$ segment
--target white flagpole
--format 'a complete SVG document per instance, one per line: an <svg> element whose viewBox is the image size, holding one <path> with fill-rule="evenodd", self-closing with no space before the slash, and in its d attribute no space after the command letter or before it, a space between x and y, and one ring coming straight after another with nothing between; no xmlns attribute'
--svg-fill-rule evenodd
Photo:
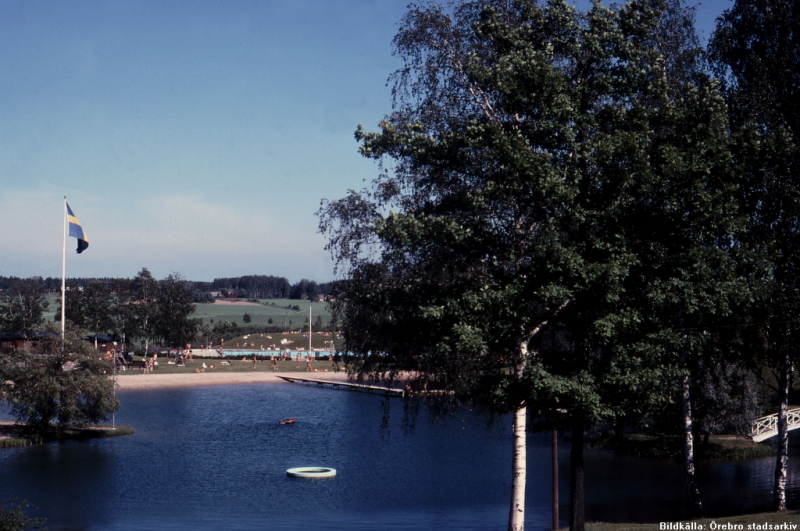
<svg viewBox="0 0 800 531"><path fill-rule="evenodd" d="M61 298L61 327L62 349L63 350L65 339L65 312L66 308L65 287L66 250L67 228L67 205L66 196L64 196L64 213L63 217L64 221L62 251L62 275Z"/></svg>

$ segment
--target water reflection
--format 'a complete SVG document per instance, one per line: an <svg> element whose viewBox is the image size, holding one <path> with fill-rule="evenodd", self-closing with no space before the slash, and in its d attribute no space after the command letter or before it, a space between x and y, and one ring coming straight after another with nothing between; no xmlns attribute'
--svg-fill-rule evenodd
<svg viewBox="0 0 800 531"><path fill-rule="evenodd" d="M384 529L407 530L448 529L505 529L510 483L510 434L504 430L487 431L484 420L467 415L435 426L421 418L413 435L403 432L400 403L395 401L388 432L379 431L382 413L379 397L297 386L279 384L123 392L117 422L137 428L133 436L0 451L0 500L15 493L39 506L51 529L136 530L157 529ZM636 521L674 520L686 514L683 477L678 463L617 457L607 452L590 451L587 457L587 516L589 520ZM712 515L769 508L773 458L736 463L702 463L697 470ZM544 529L550 525L550 458L549 435L530 437L527 528ZM339 470L336 479L310 481L287 478L285 469L300 466L328 466ZM568 523L568 444L561 444L561 524ZM296 425L278 425L279 418L298 417ZM792 482L789 503L798 503L798 490ZM798 477L794 458L790 478Z"/></svg>

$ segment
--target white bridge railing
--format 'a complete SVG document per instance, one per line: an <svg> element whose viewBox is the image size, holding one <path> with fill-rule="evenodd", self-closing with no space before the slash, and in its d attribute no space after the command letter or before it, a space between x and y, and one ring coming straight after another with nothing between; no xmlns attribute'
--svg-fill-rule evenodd
<svg viewBox="0 0 800 531"><path fill-rule="evenodd" d="M751 426L751 432L748 436L755 442L760 442L778 434L778 412L761 418L754 421ZM800 428L800 407L787 411L787 425L788 431Z"/></svg>

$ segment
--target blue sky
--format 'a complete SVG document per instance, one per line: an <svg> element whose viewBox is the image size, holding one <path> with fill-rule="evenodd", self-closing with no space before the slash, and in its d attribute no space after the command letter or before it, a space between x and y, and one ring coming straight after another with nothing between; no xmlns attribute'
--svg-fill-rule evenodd
<svg viewBox="0 0 800 531"><path fill-rule="evenodd" d="M392 107L387 77L400 63L391 54L391 41L409 0L259 0L72 1L0 0L0 204L5 226L0 235L0 276L61 275L63 195L87 232L91 247L78 257L73 239L68 240L67 275L78 277L131 277L145 266L159 279L174 271L193 281L250 274L286 276L292 283L306 277L320 281L333 279L332 263L316 226L320 198L338 198L377 175L377 166L359 155L353 133L359 122L372 131ZM732 4L727 0L713 0L698 6L698 26L707 37L717 15Z"/></svg>

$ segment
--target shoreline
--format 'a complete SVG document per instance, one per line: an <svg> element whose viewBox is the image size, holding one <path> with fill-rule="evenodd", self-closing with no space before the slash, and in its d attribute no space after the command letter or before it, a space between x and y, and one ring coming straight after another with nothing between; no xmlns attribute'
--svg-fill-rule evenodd
<svg viewBox="0 0 800 531"><path fill-rule="evenodd" d="M124 374L116 376L117 389L122 391L144 389L161 389L183 387L267 383L289 384L279 376L315 379L342 382L348 382L348 374L343 371L337 373L332 371L322 372L278 372L259 371L249 372L239 371L235 372L215 373L209 371L198 373L166 374L151 373L147 374Z"/></svg>

